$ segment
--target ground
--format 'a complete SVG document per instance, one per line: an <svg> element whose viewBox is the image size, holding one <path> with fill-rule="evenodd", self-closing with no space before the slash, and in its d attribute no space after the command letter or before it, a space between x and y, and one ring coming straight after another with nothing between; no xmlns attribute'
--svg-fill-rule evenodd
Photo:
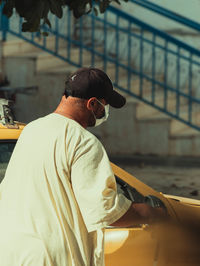
<svg viewBox="0 0 200 266"><path fill-rule="evenodd" d="M184 167L162 166L158 166L152 165L154 166L147 165L133 166L121 163L118 163L119 166L125 170L130 173L143 182L158 191L168 194L192 198L200 200L200 168L196 167Z"/></svg>

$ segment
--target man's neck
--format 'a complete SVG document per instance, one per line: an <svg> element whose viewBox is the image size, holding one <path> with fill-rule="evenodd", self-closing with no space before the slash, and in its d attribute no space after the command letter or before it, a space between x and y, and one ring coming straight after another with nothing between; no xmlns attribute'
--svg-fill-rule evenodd
<svg viewBox="0 0 200 266"><path fill-rule="evenodd" d="M66 99L64 95L60 103L54 112L55 113L62 115L66 117L75 121L81 125L82 127L87 128L87 124L82 111L78 109L77 105L75 103L74 105L73 99Z"/></svg>

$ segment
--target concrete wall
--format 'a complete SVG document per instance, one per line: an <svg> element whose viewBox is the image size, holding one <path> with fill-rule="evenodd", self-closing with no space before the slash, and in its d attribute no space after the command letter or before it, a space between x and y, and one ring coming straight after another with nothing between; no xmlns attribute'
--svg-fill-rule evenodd
<svg viewBox="0 0 200 266"><path fill-rule="evenodd" d="M127 99L126 105L121 109L110 108L110 115L107 121L101 125L95 128L89 128L89 130L98 137L106 148L106 151L111 155L118 155L116 156L125 155L130 156L136 154L145 154L160 155L164 156L169 154L169 137L170 121L169 119L147 120L138 120L136 114L137 103L133 102L131 99Z"/></svg>
<svg viewBox="0 0 200 266"><path fill-rule="evenodd" d="M122 9L132 15L154 26L158 27L159 24L159 29L167 31L170 30L175 30L175 29L179 30L186 31L186 27L178 23L171 21L166 18L164 18L143 8L138 5L134 5L129 2L127 3L122 3ZM169 10L178 14L186 17L200 23L200 18L199 14L200 6L200 1L198 0L151 0L150 2L161 6Z"/></svg>
<svg viewBox="0 0 200 266"><path fill-rule="evenodd" d="M30 90L32 91L25 90L21 92L15 94L16 98L14 107L14 111L16 120L27 123L41 116L43 116L55 110L62 96L64 89L64 83L67 73L68 72L62 73L36 73L36 58L19 57L15 57L5 57L5 71L7 74L8 79L10 83L10 87L16 88L17 87L24 87L37 86L37 90Z"/></svg>

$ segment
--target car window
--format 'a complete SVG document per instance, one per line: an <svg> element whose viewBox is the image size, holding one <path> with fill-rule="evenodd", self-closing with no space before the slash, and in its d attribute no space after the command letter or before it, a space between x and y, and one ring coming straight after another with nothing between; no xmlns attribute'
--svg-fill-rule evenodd
<svg viewBox="0 0 200 266"><path fill-rule="evenodd" d="M8 140L4 141L0 141L0 183L4 177L7 166L11 156L16 143L16 141Z"/></svg>
<svg viewBox="0 0 200 266"><path fill-rule="evenodd" d="M139 203L144 202L144 196L133 187L131 186L116 175L115 176L117 185L117 189L118 193L122 193L124 196L133 202L137 202Z"/></svg>

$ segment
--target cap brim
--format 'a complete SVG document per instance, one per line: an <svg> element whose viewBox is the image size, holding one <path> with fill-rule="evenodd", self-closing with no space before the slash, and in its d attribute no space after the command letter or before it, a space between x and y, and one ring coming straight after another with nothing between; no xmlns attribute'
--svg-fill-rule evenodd
<svg viewBox="0 0 200 266"><path fill-rule="evenodd" d="M110 105L111 106L115 108L120 108L124 106L126 102L126 98L124 97L120 94L114 90L113 89L112 94L109 98L108 102Z"/></svg>

